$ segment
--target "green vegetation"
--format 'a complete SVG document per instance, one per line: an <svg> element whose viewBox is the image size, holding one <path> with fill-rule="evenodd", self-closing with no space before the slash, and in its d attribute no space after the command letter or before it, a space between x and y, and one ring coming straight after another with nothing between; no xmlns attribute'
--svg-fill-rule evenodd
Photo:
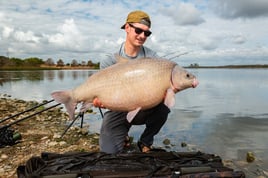
<svg viewBox="0 0 268 178"><path fill-rule="evenodd" d="M77 62L77 60L73 59L70 65L68 62L66 65L62 59L59 59L56 63L52 60L54 59L49 58L45 61L42 59L35 57L28 58L24 59L16 58L11 58L3 56L0 56L0 70L33 70L38 69L36 70L45 69L70 69L74 68L85 69L91 68L89 69L99 69L99 63L94 63L90 60L87 62L83 61L80 63Z"/></svg>
<svg viewBox="0 0 268 178"><path fill-rule="evenodd" d="M24 59L15 58L11 58L3 56L0 56L0 70L42 70L73 69L99 69L99 67L100 63L94 63L90 60L86 61L83 61L80 63L75 59L72 60L71 63L67 63L65 64L63 60L58 58L58 62L54 62L52 58L49 58L45 61L42 59L35 57L28 58ZM199 64L195 63L193 64L188 65L190 66L185 66L185 68L268 68L267 64L245 65L235 65L213 66L200 66Z"/></svg>

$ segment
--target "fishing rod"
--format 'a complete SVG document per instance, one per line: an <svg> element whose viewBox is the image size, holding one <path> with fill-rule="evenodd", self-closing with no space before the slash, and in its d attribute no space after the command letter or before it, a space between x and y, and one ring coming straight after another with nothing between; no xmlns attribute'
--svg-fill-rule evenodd
<svg viewBox="0 0 268 178"><path fill-rule="evenodd" d="M54 105L53 105L49 107L34 113L23 118L22 118L10 123L3 126L0 126L0 148L5 147L3 146L11 145L9 146L16 144L19 139L21 139L21 137L20 133L16 132L12 129L9 127L11 126L29 118L42 112L46 111L59 105L61 104L59 103ZM8 118L6 118L0 121L2 122L19 115L23 113L27 112L41 106L50 102L53 102L51 101L44 103L22 112L14 115Z"/></svg>
<svg viewBox="0 0 268 178"><path fill-rule="evenodd" d="M74 123L80 116L81 118L81 127L82 129L84 114L84 112L79 112L79 114L75 117L71 123L70 125L69 123L69 125L64 131L60 138L62 138Z"/></svg>
<svg viewBox="0 0 268 178"><path fill-rule="evenodd" d="M45 105L54 101L54 99L48 101L33 107L24 111L13 115L9 117L5 118L1 120L0 119L0 123L1 123L5 121L20 115L33 110L41 106Z"/></svg>
<svg viewBox="0 0 268 178"><path fill-rule="evenodd" d="M181 53L172 57L168 58L168 60L171 60L175 58L179 57L183 55L185 55L191 52L192 51L186 51L188 52ZM165 55L161 56L161 58L165 58L166 57L174 54L180 51L174 51L176 52L172 52Z"/></svg>
<svg viewBox="0 0 268 178"><path fill-rule="evenodd" d="M3 129L10 127L12 125L17 124L17 123L27 119L40 113L48 110L57 106L61 105L61 103L60 103L53 105L40 111L34 113L25 117L20 119L13 122L0 127L0 130ZM19 115L22 113L19 113L15 115ZM26 112L21 112L24 113Z"/></svg>
<svg viewBox="0 0 268 178"><path fill-rule="evenodd" d="M81 123L80 128L84 127L83 126L84 114L84 112L79 112L79 113L69 125L64 131L61 136L60 138L62 138L74 123L80 116L81 118ZM104 117L103 113L100 107L98 107L99 109L100 115L101 113L102 119Z"/></svg>
<svg viewBox="0 0 268 178"><path fill-rule="evenodd" d="M98 107L101 115L103 119L104 116L102 111L100 107Z"/></svg>
<svg viewBox="0 0 268 178"><path fill-rule="evenodd" d="M18 120L8 124L0 127L0 131L5 129L24 120L25 120L40 113L48 110L55 107L60 105L62 103L58 103L58 104L53 105L40 111L34 113ZM5 118L1 120L0 119L0 123L1 123L15 117L25 113L33 110L41 106L45 105L54 101L56 101L53 99L51 100L50 100L41 104L35 106L24 111L13 115L9 117ZM81 128L83 127L84 113L85 112L80 112L72 122L65 130L61 136L61 138L62 138L73 124L78 118L79 117L81 117ZM104 116L103 113L100 107L99 108L100 113L103 119Z"/></svg>
<svg viewBox="0 0 268 178"><path fill-rule="evenodd" d="M180 57L180 56L188 54L190 52L183 52L185 53L181 53L177 55L170 58L168 59L171 60L175 58Z"/></svg>
<svg viewBox="0 0 268 178"><path fill-rule="evenodd" d="M160 57L163 58L164 58L171 55L176 53L180 51L173 51L175 52L168 53Z"/></svg>

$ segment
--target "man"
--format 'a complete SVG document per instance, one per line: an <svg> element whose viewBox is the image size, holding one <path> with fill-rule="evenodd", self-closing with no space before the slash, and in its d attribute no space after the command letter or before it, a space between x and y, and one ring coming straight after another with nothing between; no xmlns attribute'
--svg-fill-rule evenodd
<svg viewBox="0 0 268 178"><path fill-rule="evenodd" d="M118 153L123 152L124 146L128 145L128 131L132 125L141 125L145 124L146 127L140 138L138 142L138 146L141 152L149 152L153 143L154 136L157 134L166 121L170 109L162 103L157 106L151 109L139 112L129 124L126 118L127 113L123 112L109 111L105 112L101 128L100 135L100 151L111 153ZM126 40L121 46L118 52L119 55L132 60L138 60L139 58L150 57L157 57L157 53L143 45L148 37L151 35L151 31L149 30L151 26L150 18L148 14L142 11L133 11L127 15L126 23L120 28L125 30L126 34ZM116 60L113 58L108 58L101 62L100 68L105 68L116 63ZM101 106L101 103L95 103L95 106Z"/></svg>

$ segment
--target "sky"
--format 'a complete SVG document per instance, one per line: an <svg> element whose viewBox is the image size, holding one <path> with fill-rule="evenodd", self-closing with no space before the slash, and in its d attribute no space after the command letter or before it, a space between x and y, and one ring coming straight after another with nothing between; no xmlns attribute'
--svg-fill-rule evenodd
<svg viewBox="0 0 268 178"><path fill-rule="evenodd" d="M119 28L125 23L128 13L134 10L143 10L149 14L152 22L151 30L152 34L147 40L145 45L157 52L160 57L171 59L184 66L192 64L207 65L252 64L268 64L268 0L150 0L120 1L114 0L0 0L0 56L23 58L36 57L46 60L51 57L55 62L60 59L67 63L75 59L79 62L91 60L94 62L99 62L107 56L118 52L119 48L125 37L125 31Z"/></svg>

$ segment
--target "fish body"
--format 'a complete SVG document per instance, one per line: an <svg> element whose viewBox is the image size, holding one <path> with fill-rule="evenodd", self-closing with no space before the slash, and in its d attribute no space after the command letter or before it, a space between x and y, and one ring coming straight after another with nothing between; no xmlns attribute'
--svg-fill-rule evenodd
<svg viewBox="0 0 268 178"><path fill-rule="evenodd" d="M167 106L171 107L175 102L175 93L184 89L197 86L198 82L194 76L178 65L174 62L168 60L147 58L135 60L126 60L120 57L118 57L119 62L107 68L100 70L89 77L84 83L70 91L62 91L54 92L51 94L55 101L65 104L67 110L72 120L74 117L74 111L77 104L81 102L83 103L81 110L82 112L92 106L93 100L97 98L105 108L116 111L124 111L129 112L127 117L130 122L140 110L145 110L153 107L164 101Z"/></svg>

